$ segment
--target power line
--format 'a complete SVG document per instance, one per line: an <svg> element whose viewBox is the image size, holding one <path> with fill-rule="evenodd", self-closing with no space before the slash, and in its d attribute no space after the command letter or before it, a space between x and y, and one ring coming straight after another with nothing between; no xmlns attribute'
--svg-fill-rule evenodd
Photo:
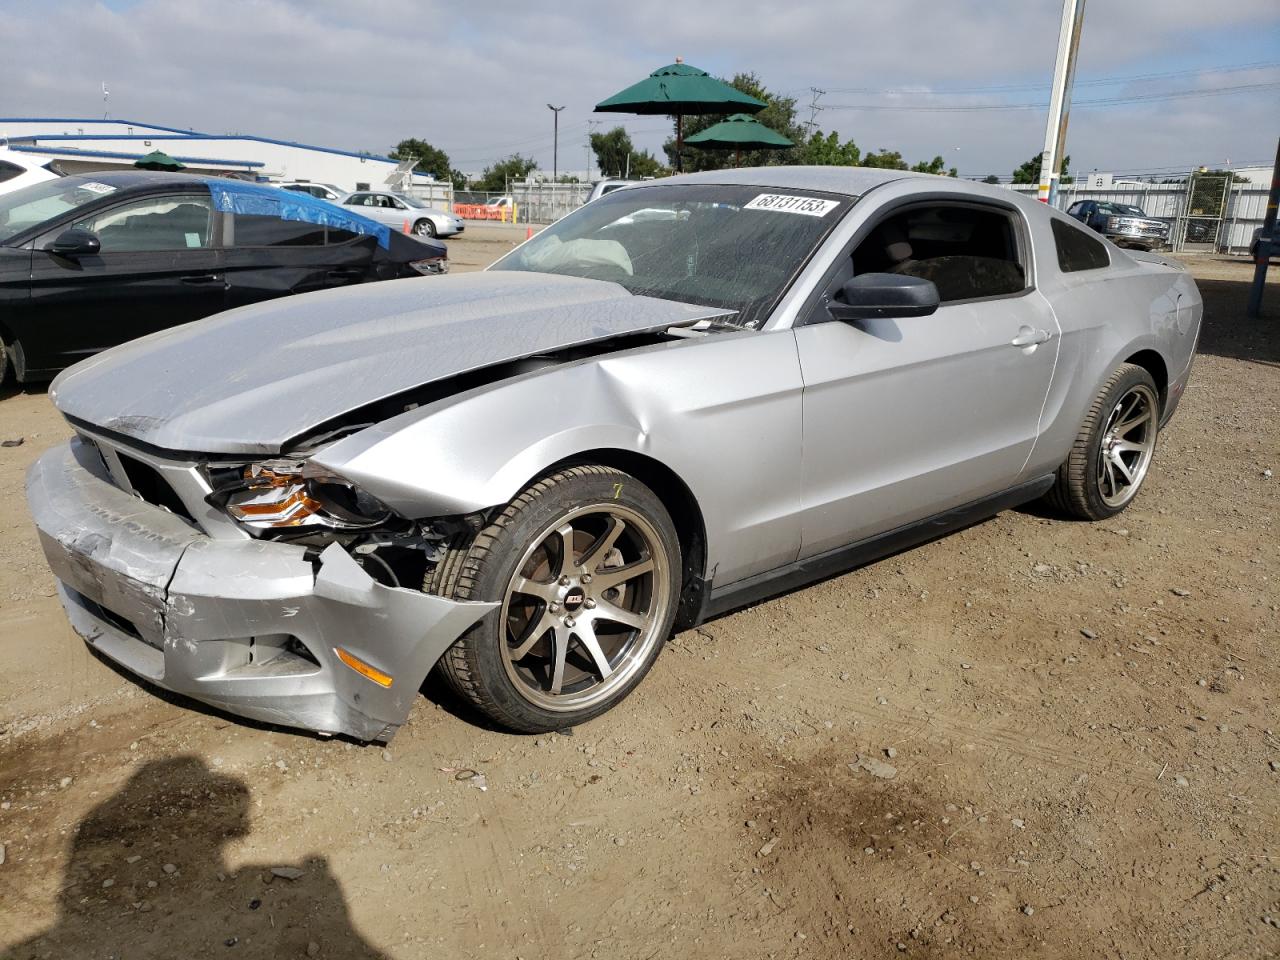
<svg viewBox="0 0 1280 960"><path fill-rule="evenodd" d="M944 90L923 90L916 88L886 88L864 87L830 88L827 93L857 93L875 95L914 96L937 96L1026 91L1048 89L1049 84L1042 82L1028 82L963 88L949 87ZM1134 75L1076 80L1073 87L1108 85L1195 76L1233 73L1280 67L1280 61L1260 61L1247 64ZM804 91L796 90L791 92L799 93Z"/></svg>
<svg viewBox="0 0 1280 960"><path fill-rule="evenodd" d="M1110 106L1183 99L1193 99L1267 90L1280 87L1280 81L1246 84L1202 90L1185 90L1166 93L1077 100L1073 102L1073 108ZM831 110L905 112L967 112L1025 110L1043 110L1048 106L1044 101L1021 103L954 104L920 105L888 104L832 104L825 108Z"/></svg>

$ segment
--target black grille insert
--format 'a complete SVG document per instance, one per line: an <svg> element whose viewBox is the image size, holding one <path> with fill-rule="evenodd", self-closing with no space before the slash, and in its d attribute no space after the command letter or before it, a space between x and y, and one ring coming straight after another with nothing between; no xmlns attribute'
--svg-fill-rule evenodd
<svg viewBox="0 0 1280 960"><path fill-rule="evenodd" d="M119 461L135 494L148 503L163 507L172 513L194 523L194 518L184 503L160 472L150 465L117 450Z"/></svg>

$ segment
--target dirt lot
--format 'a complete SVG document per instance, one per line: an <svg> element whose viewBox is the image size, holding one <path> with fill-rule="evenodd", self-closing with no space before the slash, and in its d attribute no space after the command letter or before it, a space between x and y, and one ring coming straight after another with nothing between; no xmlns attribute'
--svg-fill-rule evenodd
<svg viewBox="0 0 1280 960"><path fill-rule="evenodd" d="M406 727L387 751L241 723L146 691L91 656L65 623L21 498L24 468L67 433L39 389L0 400L0 438L25 437L24 445L0 451L0 956L63 957L719 958L724 957L1259 957L1280 955L1280 778L1277 494L1280 466L1280 284L1269 290L1269 320L1245 323L1248 265L1204 258L1193 265L1206 301L1205 329L1192 385L1161 447L1145 492L1125 515L1097 525L1061 521L1034 509L1007 513L949 538L675 636L645 684L616 711L568 734L526 738L486 729L459 715L431 681ZM481 266L506 248L511 232L475 230L451 245L456 269ZM896 767L892 780L849 766L861 755Z"/></svg>

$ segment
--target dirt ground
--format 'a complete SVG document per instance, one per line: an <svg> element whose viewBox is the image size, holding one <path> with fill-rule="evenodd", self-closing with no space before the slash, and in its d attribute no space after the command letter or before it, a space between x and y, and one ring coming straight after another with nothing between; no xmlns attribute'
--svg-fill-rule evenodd
<svg viewBox="0 0 1280 960"><path fill-rule="evenodd" d="M0 450L0 957L238 957L550 958L1175 957L1236 958L1280 956L1280 779L1277 492L1280 463L1280 283L1272 286L1265 320L1244 320L1249 265L1204 257L1191 264L1206 299L1205 325L1193 380L1140 498L1123 516L1095 525L1058 520L1036 508L1006 513L951 537L676 635L639 691L613 712L566 735L517 736L484 728L457 712L433 682L388 750L251 725L148 691L92 656L65 623L24 506L21 480L29 462L68 433L39 388L0 399L0 439L24 437L22 446ZM451 244L455 269L482 267L524 232L479 228Z"/></svg>

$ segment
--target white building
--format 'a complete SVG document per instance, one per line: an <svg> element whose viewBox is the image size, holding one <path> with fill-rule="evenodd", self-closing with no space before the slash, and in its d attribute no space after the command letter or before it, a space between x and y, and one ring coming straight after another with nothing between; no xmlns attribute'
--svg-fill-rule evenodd
<svg viewBox="0 0 1280 960"><path fill-rule="evenodd" d="M159 149L185 165L191 172L227 174L258 180L306 180L333 184L347 191L381 187L395 170L398 162L386 156L328 148L251 135L219 135L123 120L48 118L0 118L0 145L58 161L58 168L67 174L131 166L138 158ZM428 177L415 174L412 186L425 188L434 182Z"/></svg>

